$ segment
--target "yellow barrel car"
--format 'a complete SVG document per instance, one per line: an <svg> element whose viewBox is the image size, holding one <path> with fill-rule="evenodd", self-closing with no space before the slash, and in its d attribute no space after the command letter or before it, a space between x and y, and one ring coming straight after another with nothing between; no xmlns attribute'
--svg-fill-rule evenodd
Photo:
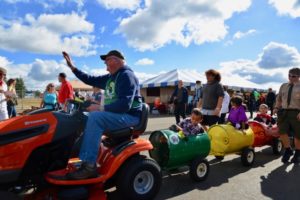
<svg viewBox="0 0 300 200"><path fill-rule="evenodd" d="M218 159L223 159L225 155L234 153L241 154L241 161L244 166L250 166L254 163L255 153L252 147L254 140L254 134L251 128L248 129L243 132L234 128L233 126L228 124L222 125L214 125L209 128L208 133L211 143L211 149L210 154L215 156Z"/></svg>

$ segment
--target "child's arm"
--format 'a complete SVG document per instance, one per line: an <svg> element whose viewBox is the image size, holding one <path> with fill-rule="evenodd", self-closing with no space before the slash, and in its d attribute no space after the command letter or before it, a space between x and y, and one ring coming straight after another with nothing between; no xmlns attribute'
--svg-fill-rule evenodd
<svg viewBox="0 0 300 200"><path fill-rule="evenodd" d="M245 122L241 122L241 130L244 134L245 132L246 127Z"/></svg>
<svg viewBox="0 0 300 200"><path fill-rule="evenodd" d="M239 109L239 119L241 126L242 131L244 132L246 125L245 127L245 123L249 120L248 119L246 115L246 113L244 107L241 107L240 111Z"/></svg>
<svg viewBox="0 0 300 200"><path fill-rule="evenodd" d="M208 130L207 126L201 124L201 126L206 133Z"/></svg>
<svg viewBox="0 0 300 200"><path fill-rule="evenodd" d="M181 127L185 127L185 126L187 122L187 120L186 122L187 118L181 121L177 124L175 124L178 131L182 131L184 129Z"/></svg>
<svg viewBox="0 0 300 200"><path fill-rule="evenodd" d="M179 126L176 124L175 125L178 131L182 131L183 129Z"/></svg>
<svg viewBox="0 0 300 200"><path fill-rule="evenodd" d="M185 133L184 135L183 130L179 125L175 124L175 125L177 129L179 138L184 138L185 137Z"/></svg>

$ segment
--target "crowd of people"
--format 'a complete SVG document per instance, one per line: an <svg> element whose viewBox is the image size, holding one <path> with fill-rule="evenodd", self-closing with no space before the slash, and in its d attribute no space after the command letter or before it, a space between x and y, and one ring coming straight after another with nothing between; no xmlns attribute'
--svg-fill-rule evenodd
<svg viewBox="0 0 300 200"><path fill-rule="evenodd" d="M62 109L66 111L70 109L68 106L68 100L73 99L80 101L89 101L93 104L100 105L103 94L102 90L97 87L93 87L93 91L89 93L82 93L79 91L74 91L72 85L67 79L66 73L59 73L58 80L61 84L56 87L54 83L48 83L44 91L40 96L41 100L40 104L38 108L44 108L50 110L55 110ZM5 80L6 75L7 71L5 68L0 67L0 121L7 119L12 118L17 116L17 112L16 107L18 104L18 100L16 90L16 79L11 78L6 81Z"/></svg>
<svg viewBox="0 0 300 200"><path fill-rule="evenodd" d="M232 125L243 133L248 127L248 120L253 118L253 112L257 111L256 117L253 119L271 126L277 123L281 140L282 140L285 151L281 161L287 163L292 155L295 155L290 162L299 163L300 161L300 75L300 68L293 68L288 71L289 82L282 84L277 95L270 87L267 94L261 94L255 88L253 91L246 93L239 92L228 94L227 87L221 85L221 77L220 73L213 69L206 71L207 84L201 86L197 84L194 99L197 101L193 103L194 108L191 117L186 118L185 114L188 107L186 98L187 94L187 89L183 87L182 81L179 81L178 85L172 95L171 100L175 107L175 117L178 130L183 132L186 136L191 135L201 128L206 131L208 126L226 123ZM293 136L295 145L295 153L291 147L289 136ZM199 109L201 118L195 121L195 109ZM273 118L273 114L277 114L277 121ZM246 111L250 111L250 116L247 118ZM179 120L182 116L182 121ZM226 117L228 112L228 117Z"/></svg>
<svg viewBox="0 0 300 200"><path fill-rule="evenodd" d="M182 80L179 80L177 85L170 99L169 103L173 104L176 123L179 123L181 116L183 120L187 114L191 113L192 109L198 107L202 108L201 111L204 117L203 123L207 125L211 125L217 123L222 124L226 122L225 118L230 112L231 108L236 109L234 108L239 107L239 114L241 109L242 110L250 113L249 119L253 119L253 114L259 111L260 105L265 104L268 108L272 117L273 111L276 99L276 95L272 88L268 88L268 92L259 92L256 88L251 91L237 91L229 90L228 86L224 86L220 84L221 79L221 75L215 70L211 69L206 72L207 83L202 86L201 81L196 81L196 84L194 92L189 91L183 84ZM187 101L189 97L191 100ZM232 116L230 114L230 119Z"/></svg>
<svg viewBox="0 0 300 200"><path fill-rule="evenodd" d="M0 67L0 121L10 118L14 117L17 115L16 110L16 105L18 104L17 99L16 88L15 90L16 83L16 79L10 79L6 82L5 80L7 71L5 68Z"/></svg>
<svg viewBox="0 0 300 200"><path fill-rule="evenodd" d="M72 109L68 103L68 100L72 100L73 99L79 102L88 101L89 101L93 104L100 105L102 96L103 96L103 93L101 89L97 87L93 87L92 91L90 92L81 91L77 90L74 90L71 84L67 79L67 77L65 73L59 73L58 78L58 79L61 84L58 88L60 89L56 90L54 83L49 83L46 87L45 91L42 93L41 98L40 108L46 108L51 110L55 110L62 109L68 112L71 108Z"/></svg>

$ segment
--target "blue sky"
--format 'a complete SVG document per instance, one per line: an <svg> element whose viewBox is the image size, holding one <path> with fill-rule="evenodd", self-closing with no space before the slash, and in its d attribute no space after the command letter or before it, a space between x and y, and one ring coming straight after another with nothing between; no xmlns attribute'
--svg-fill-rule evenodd
<svg viewBox="0 0 300 200"><path fill-rule="evenodd" d="M272 86L276 90L282 82L287 80L287 72L290 67L300 67L300 40L299 36L300 28L300 0L220 0L216 1L206 0L189 0L185 1L167 0L94 0L1 0L0 5L1 9L0 18L0 65L8 68L8 77L24 77L27 89L40 89L50 82L58 83L56 79L57 75L60 71L66 72L71 80L75 78L62 60L61 51L65 50L70 53L78 68L90 73L97 74L105 73L104 63L99 60L99 55L106 53L112 49L120 49L125 55L127 64L134 69L141 82L146 79L163 72L177 68L183 70L197 71L202 74L206 70L212 68L219 70L223 76L224 84L234 83L246 87L252 85L264 88Z"/></svg>

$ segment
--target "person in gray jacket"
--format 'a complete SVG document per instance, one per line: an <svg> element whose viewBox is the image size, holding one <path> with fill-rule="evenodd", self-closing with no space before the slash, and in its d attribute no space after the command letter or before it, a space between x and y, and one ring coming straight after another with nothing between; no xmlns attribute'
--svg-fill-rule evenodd
<svg viewBox="0 0 300 200"><path fill-rule="evenodd" d="M205 72L205 73L207 80L207 84L204 85L201 93L199 102L198 103L198 108L200 108L203 115L203 124L206 125L210 126L217 123L219 119L221 112L222 104L224 96L224 92L223 87L220 83L221 79L221 76L219 72L213 69L211 69Z"/></svg>
<svg viewBox="0 0 300 200"><path fill-rule="evenodd" d="M178 124L180 121L180 115L184 120L186 117L186 109L188 101L188 90L184 87L183 86L183 82L184 81L180 80L178 81L178 85L174 91L171 97L171 102L175 103L174 104L174 112L176 120L176 124Z"/></svg>

